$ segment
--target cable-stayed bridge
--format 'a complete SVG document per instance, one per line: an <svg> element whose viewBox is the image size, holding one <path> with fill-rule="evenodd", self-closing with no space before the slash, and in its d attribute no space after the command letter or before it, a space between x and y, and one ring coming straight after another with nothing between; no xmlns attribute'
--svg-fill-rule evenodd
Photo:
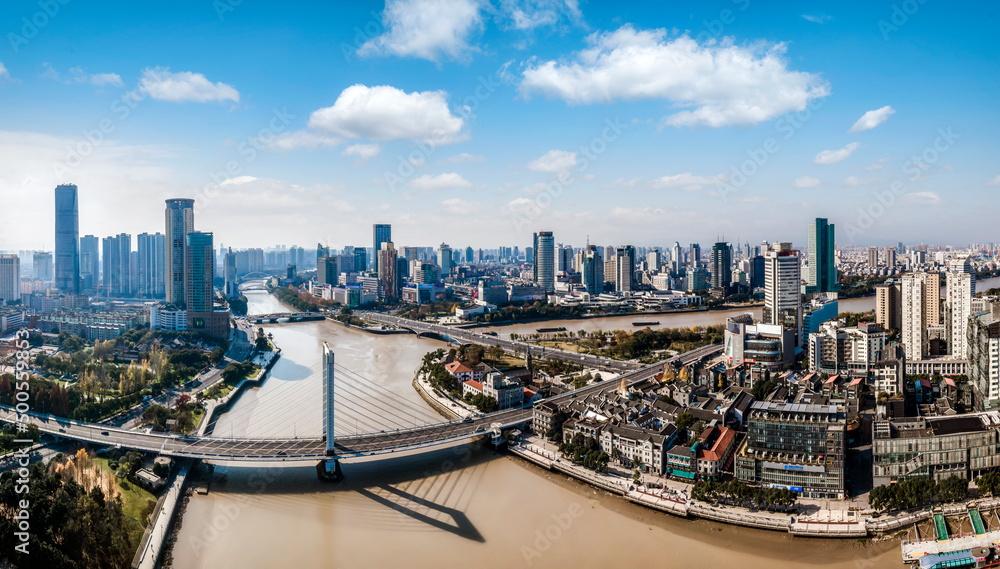
<svg viewBox="0 0 1000 569"><path fill-rule="evenodd" d="M293 461L333 461L426 449L489 435L505 428L528 423L532 414L531 408L506 410L462 420L444 421L431 411L335 363L332 351L324 344L323 360L319 366L323 371L322 436L283 438L192 436L127 430L30 412L22 416L20 422L35 424L42 431L59 437L103 445L134 449L171 456L226 461L274 462ZM241 414L253 413L255 422L280 431L303 418L302 406L316 404L302 401L302 394L290 391L279 392L298 382L288 381L268 395L272 400L225 414L227 420L238 420ZM722 349L719 344L696 349L665 361L625 373L622 377L630 384L650 378L662 371L665 363L677 360L684 364L714 355ZM558 401L617 388L620 380L600 382L548 399ZM18 422L16 410L7 406L0 406L0 421ZM306 373L315 373L316 366Z"/></svg>

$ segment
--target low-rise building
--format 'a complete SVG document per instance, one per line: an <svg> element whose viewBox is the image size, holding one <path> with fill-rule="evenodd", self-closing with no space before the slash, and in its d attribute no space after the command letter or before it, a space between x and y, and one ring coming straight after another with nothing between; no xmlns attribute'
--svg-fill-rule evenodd
<svg viewBox="0 0 1000 569"><path fill-rule="evenodd" d="M727 368L743 363L763 366L774 369L793 362L795 350L795 330L789 330L778 324L755 323L753 315L749 313L728 318L724 335L724 352L727 359Z"/></svg>
<svg viewBox="0 0 1000 569"><path fill-rule="evenodd" d="M904 417L889 419L882 416L873 423L873 482L876 486L899 482L911 478L928 478L939 482L953 475L970 480L991 469L1000 468L1000 412L991 411L973 414L930 417Z"/></svg>
<svg viewBox="0 0 1000 569"><path fill-rule="evenodd" d="M747 422L747 436L736 457L736 476L742 482L758 486L789 489L800 493L805 497L842 499L845 495L845 437L846 423L844 409L841 405L827 404L754 401Z"/></svg>

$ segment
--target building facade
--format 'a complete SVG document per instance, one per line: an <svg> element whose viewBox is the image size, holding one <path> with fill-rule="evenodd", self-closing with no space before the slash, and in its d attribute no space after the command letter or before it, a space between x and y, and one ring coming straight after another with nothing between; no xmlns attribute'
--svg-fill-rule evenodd
<svg viewBox="0 0 1000 569"><path fill-rule="evenodd" d="M76 294L80 292L79 220L78 203L78 189L76 185L70 184L64 184L56 187L55 192L55 240L54 279L55 288L65 293Z"/></svg>
<svg viewBox="0 0 1000 569"><path fill-rule="evenodd" d="M166 199L165 220L165 298L168 303L182 305L185 301L185 259L186 235L194 230L193 212L194 200L185 198Z"/></svg>

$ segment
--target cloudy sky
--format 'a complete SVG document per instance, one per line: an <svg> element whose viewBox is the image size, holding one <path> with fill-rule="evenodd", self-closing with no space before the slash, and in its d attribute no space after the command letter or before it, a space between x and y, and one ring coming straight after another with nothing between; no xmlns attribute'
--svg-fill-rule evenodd
<svg viewBox="0 0 1000 569"><path fill-rule="evenodd" d="M841 244L998 242L995 229L1000 176L997 95L1000 90L1000 49L995 39L998 6L985 3L869 3L645 2L625 3L567 0L399 0L343 3L283 2L279 8L234 0L92 6L87 3L11 1L0 6L0 167L0 250L53 247L53 187L68 182L80 186L81 235L163 231L163 199L183 196L197 199L196 227L233 246L369 244L373 222L393 223L393 239L401 245L530 245L532 230L553 230L558 242L652 245L686 242L788 240L804 245L808 220L821 215L836 223Z"/></svg>

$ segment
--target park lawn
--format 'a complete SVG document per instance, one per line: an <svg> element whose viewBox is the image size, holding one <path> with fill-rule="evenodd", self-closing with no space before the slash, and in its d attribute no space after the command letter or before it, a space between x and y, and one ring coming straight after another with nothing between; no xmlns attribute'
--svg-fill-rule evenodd
<svg viewBox="0 0 1000 569"><path fill-rule="evenodd" d="M158 498L154 495L138 485L123 479L118 479L118 489L122 502L122 513L131 520L129 531L130 542L138 546ZM98 463L103 470L111 472L107 458L93 458L94 462ZM128 488L121 487L123 480Z"/></svg>
<svg viewBox="0 0 1000 569"><path fill-rule="evenodd" d="M192 425L191 429L183 432L188 433L194 432L199 426L201 420L205 413L205 408L199 405L193 409L192 414Z"/></svg>

